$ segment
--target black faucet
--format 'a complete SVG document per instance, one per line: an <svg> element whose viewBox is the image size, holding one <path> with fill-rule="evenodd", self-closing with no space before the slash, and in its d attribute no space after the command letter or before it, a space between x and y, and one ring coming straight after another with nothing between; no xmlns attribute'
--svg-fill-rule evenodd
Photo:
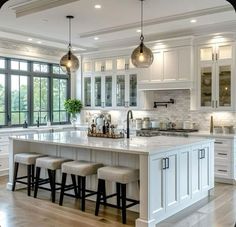
<svg viewBox="0 0 236 227"><path fill-rule="evenodd" d="M133 114L131 110L130 109L127 113L127 138L130 138L130 134L129 121L131 119L133 119Z"/></svg>

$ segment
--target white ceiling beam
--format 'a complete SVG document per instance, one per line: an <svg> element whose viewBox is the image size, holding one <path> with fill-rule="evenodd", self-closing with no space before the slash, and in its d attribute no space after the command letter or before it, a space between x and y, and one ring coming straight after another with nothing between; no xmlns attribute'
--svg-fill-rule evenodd
<svg viewBox="0 0 236 227"><path fill-rule="evenodd" d="M233 11L234 9L228 4L226 5L203 9L184 13L167 16L144 21L144 26L148 26L166 23L181 20L198 17L209 15L226 12ZM136 23L127 24L119 26L105 28L103 29L93 31L80 34L80 38L88 38L93 37L99 35L103 35L126 30L131 29L135 29L140 26L140 22L136 22Z"/></svg>
<svg viewBox="0 0 236 227"><path fill-rule="evenodd" d="M32 14L60 6L74 2L78 1L80 0L37 0L35 1L31 1L24 4L21 4L16 6L12 6L11 9L14 10L15 10L17 18Z"/></svg>

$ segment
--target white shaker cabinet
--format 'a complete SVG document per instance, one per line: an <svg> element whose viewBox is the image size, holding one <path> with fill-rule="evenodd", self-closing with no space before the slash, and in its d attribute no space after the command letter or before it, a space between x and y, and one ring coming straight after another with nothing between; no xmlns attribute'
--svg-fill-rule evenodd
<svg viewBox="0 0 236 227"><path fill-rule="evenodd" d="M153 54L154 54L154 59L153 63L149 68L141 70L138 82L140 90L149 90L182 89L192 88L192 46L185 46L183 47L179 47L159 50L155 50Z"/></svg>

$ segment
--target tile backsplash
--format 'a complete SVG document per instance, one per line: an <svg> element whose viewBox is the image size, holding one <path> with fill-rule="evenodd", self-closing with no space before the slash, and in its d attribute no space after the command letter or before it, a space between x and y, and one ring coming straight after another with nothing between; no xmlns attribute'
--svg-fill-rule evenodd
<svg viewBox="0 0 236 227"><path fill-rule="evenodd" d="M152 97L154 99L150 102L157 101L164 102L172 99L176 100L174 104L168 104L167 108L163 106L157 107L156 109L144 110L134 110L133 112L134 118L150 117L150 119L156 119L160 121L164 121L168 120L172 122L179 121L190 121L197 124L200 130L207 131L210 129L210 117L213 116L214 118L214 125L218 125L222 126L227 125L232 125L236 126L236 113L227 111L223 112L216 112L190 111L190 90L170 90L166 91L156 91L152 92ZM112 118L112 123L117 124L120 126L125 128L125 124L127 109L122 110L104 111L111 114ZM94 114L100 113L103 111L91 110L84 110L81 114L81 123L89 122Z"/></svg>

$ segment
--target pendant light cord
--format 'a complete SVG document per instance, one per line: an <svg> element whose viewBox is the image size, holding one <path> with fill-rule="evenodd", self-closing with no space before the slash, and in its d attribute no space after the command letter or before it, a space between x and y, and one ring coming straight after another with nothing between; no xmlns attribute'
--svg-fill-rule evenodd
<svg viewBox="0 0 236 227"><path fill-rule="evenodd" d="M71 18L69 18L69 48L71 48Z"/></svg>
<svg viewBox="0 0 236 227"><path fill-rule="evenodd" d="M143 1L145 0L140 0L141 2L141 34L140 39L143 43L144 38L143 33Z"/></svg>

